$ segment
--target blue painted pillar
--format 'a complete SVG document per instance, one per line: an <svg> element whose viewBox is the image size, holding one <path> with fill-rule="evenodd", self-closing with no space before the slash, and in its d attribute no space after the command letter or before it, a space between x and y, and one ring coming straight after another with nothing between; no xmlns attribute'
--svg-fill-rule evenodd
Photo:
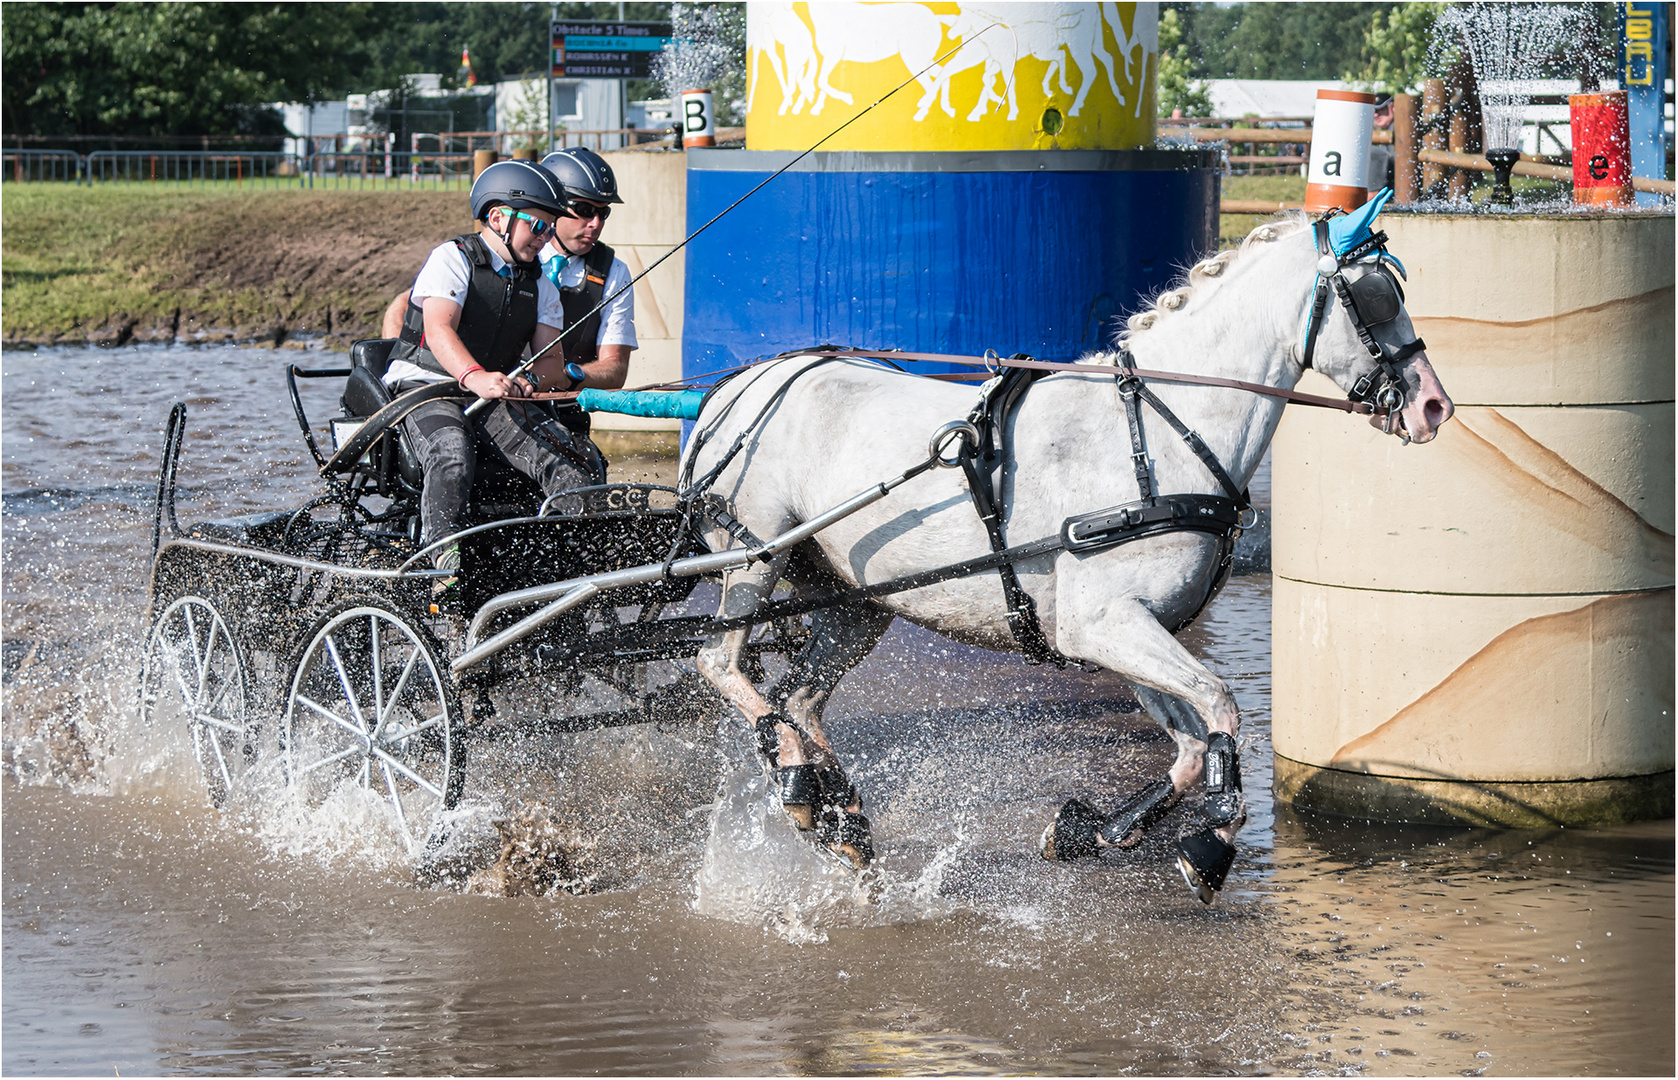
<svg viewBox="0 0 1678 1080"><path fill-rule="evenodd" d="M1065 361L1110 345L1118 317L1138 309L1185 267L1217 246L1218 166L1212 151L1061 151L818 153L806 158L692 243L687 260L683 375L719 370L759 356L826 342L865 348L965 354L1027 352L1041 359ZM722 149L688 151L687 209L690 232L795 156L789 152Z"/></svg>
<svg viewBox="0 0 1678 1080"><path fill-rule="evenodd" d="M1670 3L1642 1L1620 4L1621 50L1620 84L1627 91L1632 173L1635 177L1666 178L1667 139L1665 131L1665 86L1668 75L1668 36L1670 32ZM1652 193L1638 193L1638 205L1657 206L1662 198Z"/></svg>

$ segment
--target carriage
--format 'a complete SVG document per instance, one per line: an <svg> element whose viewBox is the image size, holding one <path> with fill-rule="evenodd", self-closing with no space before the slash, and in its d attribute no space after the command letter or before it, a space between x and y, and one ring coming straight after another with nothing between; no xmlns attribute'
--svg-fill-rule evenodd
<svg viewBox="0 0 1678 1080"><path fill-rule="evenodd" d="M462 795L473 738L507 725L568 730L690 719L714 699L696 676L671 665L698 652L709 617L682 612L700 577L667 573L530 609L543 586L651 565L689 570L705 549L684 520L675 489L653 484L610 484L581 488L544 500L534 483L491 460L481 463L465 530L448 539L459 543L461 567L447 590L419 539L420 471L380 379L393 341L356 342L348 368L286 368L291 403L326 490L297 508L180 525L174 503L186 418L183 403L168 418L154 509L149 631L141 676L142 721L183 725L212 801L220 806L258 760L276 755L287 781L316 802L347 782L385 798L413 843ZM298 379L343 379L342 412L329 422L333 453L322 453L299 393ZM753 635L749 660L802 646L800 621L782 618ZM496 705L517 690L518 716Z"/></svg>

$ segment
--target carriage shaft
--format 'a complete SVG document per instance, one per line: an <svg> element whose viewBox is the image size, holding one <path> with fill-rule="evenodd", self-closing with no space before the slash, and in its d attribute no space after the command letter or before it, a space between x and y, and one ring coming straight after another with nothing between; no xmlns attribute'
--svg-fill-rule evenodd
<svg viewBox="0 0 1678 1080"><path fill-rule="evenodd" d="M451 673L458 675L531 633L565 612L578 606L600 593L600 586L584 583L543 608L479 645L472 647L451 663Z"/></svg>

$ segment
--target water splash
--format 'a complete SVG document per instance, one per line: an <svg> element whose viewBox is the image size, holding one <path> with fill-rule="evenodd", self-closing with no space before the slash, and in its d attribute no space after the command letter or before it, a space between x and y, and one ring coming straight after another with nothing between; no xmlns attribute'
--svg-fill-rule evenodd
<svg viewBox="0 0 1678 1080"><path fill-rule="evenodd" d="M736 125L746 104L743 99L745 84L745 21L739 5L705 5L676 3L671 6L672 40L651 62L652 74L664 95L674 100L686 89L711 89L720 120Z"/></svg>
<svg viewBox="0 0 1678 1080"><path fill-rule="evenodd" d="M695 879L694 911L711 917L748 925L760 925L793 945L825 943L828 928L894 925L944 917L955 911L957 906L938 895L949 868L968 847L967 837L959 830L909 877L896 874L889 854L860 874L834 855L800 835L754 759L752 750L720 740L725 758L720 794L710 814L710 832Z"/></svg>
<svg viewBox="0 0 1678 1080"><path fill-rule="evenodd" d="M1477 2L1446 9L1435 22L1430 60L1435 70L1443 70L1466 47L1479 85L1485 148L1519 148L1523 116L1531 97L1520 82L1552 76L1570 69L1570 51L1595 38L1595 24L1582 6L1566 4Z"/></svg>

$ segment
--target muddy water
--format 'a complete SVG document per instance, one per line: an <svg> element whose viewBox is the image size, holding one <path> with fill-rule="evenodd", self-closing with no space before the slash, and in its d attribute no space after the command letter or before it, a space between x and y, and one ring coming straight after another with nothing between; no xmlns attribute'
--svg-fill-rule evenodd
<svg viewBox="0 0 1678 1080"><path fill-rule="evenodd" d="M299 438L285 402L279 365L300 355L244 349L7 352L3 366L4 511L3 1070L9 1074L290 1073L1061 1073L1670 1074L1673 1070L1673 830L1670 822L1599 831L1441 830L1370 825L1297 815L1269 799L1269 578L1240 576L1185 638L1235 685L1247 719L1242 750L1252 814L1228 891L1208 910L1187 895L1170 860L1169 839L1195 819L1187 801L1138 852L1089 865L1044 865L1034 840L1060 800L1077 791L1104 801L1158 774L1172 753L1118 683L1100 674L1046 671L898 627L836 695L829 728L868 798L883 859L867 888L812 853L764 803L742 739L686 727L622 729L567 736L514 733L475 752L467 803L490 812L541 802L566 816L594 891L511 900L422 885L374 807L344 805L304 813L270 789L212 811L168 737L136 730L132 711L158 432L172 400L189 401L182 519L289 505L309 489ZM324 417L334 393L313 384L306 399Z"/></svg>

